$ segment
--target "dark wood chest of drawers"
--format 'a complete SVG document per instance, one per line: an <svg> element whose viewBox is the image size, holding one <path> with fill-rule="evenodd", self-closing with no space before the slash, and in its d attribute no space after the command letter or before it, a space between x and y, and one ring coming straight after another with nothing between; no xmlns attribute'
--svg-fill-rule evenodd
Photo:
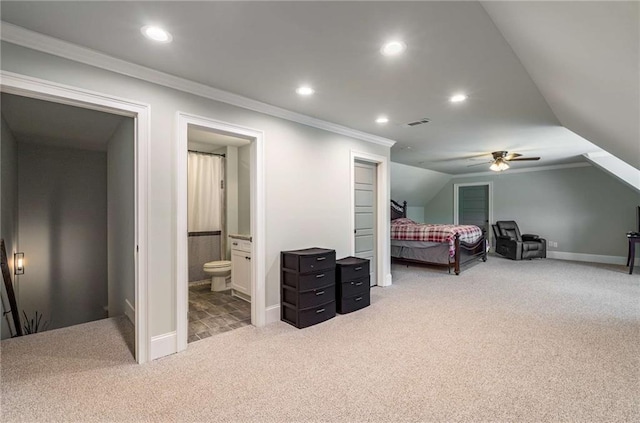
<svg viewBox="0 0 640 423"><path fill-rule="evenodd" d="M353 257L347 257L336 261L336 304L338 313L345 314L361 309L370 305L370 260Z"/></svg>
<svg viewBox="0 0 640 423"><path fill-rule="evenodd" d="M281 252L281 320L299 328L308 327L335 317L336 313L335 269L336 263L336 255L335 250L320 248L310 248L306 249Z"/></svg>

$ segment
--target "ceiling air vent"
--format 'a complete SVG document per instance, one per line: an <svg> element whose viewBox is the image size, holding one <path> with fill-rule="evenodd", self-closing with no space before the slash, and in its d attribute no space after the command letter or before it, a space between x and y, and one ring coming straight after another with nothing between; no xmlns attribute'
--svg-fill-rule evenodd
<svg viewBox="0 0 640 423"><path fill-rule="evenodd" d="M419 125L428 123L431 121L427 118L424 118L417 121L411 122L410 122L406 125L412 127Z"/></svg>

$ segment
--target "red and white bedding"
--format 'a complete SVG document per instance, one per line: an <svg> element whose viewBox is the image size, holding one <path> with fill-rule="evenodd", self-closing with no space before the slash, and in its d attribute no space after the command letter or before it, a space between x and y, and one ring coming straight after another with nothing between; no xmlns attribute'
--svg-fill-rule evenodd
<svg viewBox="0 0 640 423"><path fill-rule="evenodd" d="M460 234L459 239L464 242L473 243L482 237L482 231L478 226L470 225L450 225L428 224L419 224L407 218L401 218L391 221L391 240L418 241L442 243L449 242L449 252L450 256L455 256L455 233Z"/></svg>

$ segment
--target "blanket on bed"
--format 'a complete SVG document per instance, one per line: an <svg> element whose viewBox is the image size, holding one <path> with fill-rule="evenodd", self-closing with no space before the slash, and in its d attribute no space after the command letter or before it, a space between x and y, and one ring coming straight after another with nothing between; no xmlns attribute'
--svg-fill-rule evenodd
<svg viewBox="0 0 640 423"><path fill-rule="evenodd" d="M427 224L420 224L407 218L401 218L391 221L391 239L415 241L442 242L449 242L449 252L450 256L455 256L455 233L460 234L459 239L464 242L473 243L477 241L482 235L482 231L478 226L470 225L449 225Z"/></svg>

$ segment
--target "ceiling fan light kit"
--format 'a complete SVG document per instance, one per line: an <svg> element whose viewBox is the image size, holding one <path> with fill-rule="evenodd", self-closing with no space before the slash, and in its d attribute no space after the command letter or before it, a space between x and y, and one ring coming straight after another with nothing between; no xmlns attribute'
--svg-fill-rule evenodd
<svg viewBox="0 0 640 423"><path fill-rule="evenodd" d="M490 169L490 170L498 172L506 170L510 167L502 158L498 158L491 164Z"/></svg>
<svg viewBox="0 0 640 423"><path fill-rule="evenodd" d="M510 168L509 162L516 161L535 161L540 160L540 157L520 157L523 155L518 153L514 153L508 154L508 151L496 151L491 153L493 157L493 159L489 168L490 170L498 172L506 170Z"/></svg>

